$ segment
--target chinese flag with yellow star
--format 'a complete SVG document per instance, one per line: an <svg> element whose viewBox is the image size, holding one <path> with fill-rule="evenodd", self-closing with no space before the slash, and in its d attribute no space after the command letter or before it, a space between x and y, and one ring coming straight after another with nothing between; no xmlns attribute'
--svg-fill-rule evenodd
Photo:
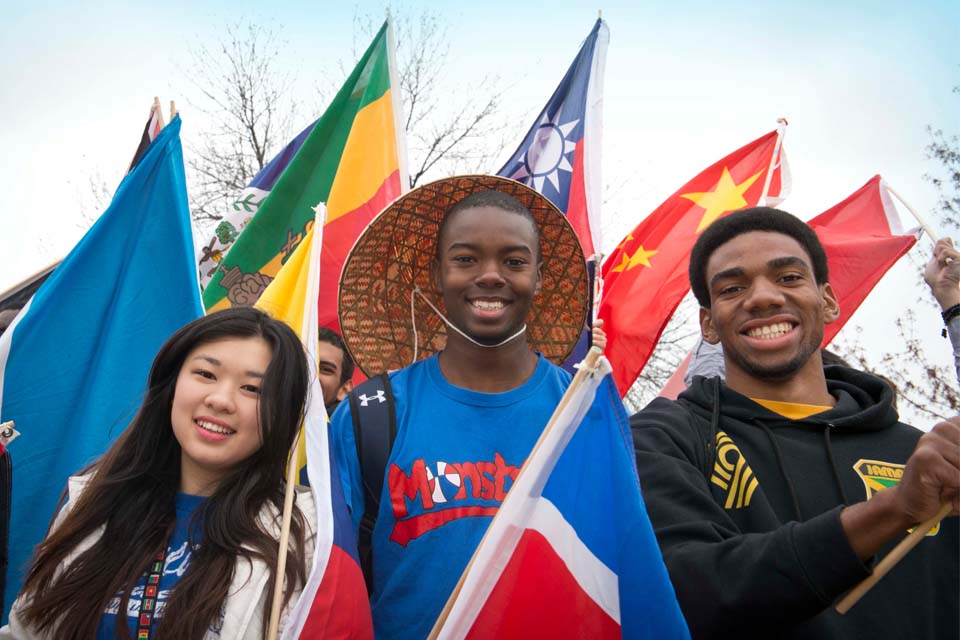
<svg viewBox="0 0 960 640"><path fill-rule="evenodd" d="M699 233L715 220L733 211L762 203L774 206L785 198L789 189L789 174L782 159L781 129L773 131L739 149L707 168L681 188L642 221L618 246L603 265L604 288L598 314L603 320L608 339L606 354L612 365L614 377L621 394L625 394L640 373L653 351L666 324L689 289L687 270L690 251Z"/></svg>

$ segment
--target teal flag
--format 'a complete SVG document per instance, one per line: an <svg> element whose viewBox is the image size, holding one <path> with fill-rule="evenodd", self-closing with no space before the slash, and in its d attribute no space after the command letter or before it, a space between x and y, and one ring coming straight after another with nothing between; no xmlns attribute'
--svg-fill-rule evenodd
<svg viewBox="0 0 960 640"><path fill-rule="evenodd" d="M42 286L0 340L0 421L14 420L21 436L9 447L14 461L12 501L4 619L19 589L34 546L42 540L68 476L97 459L127 425L141 402L150 365L161 344L177 329L202 314L198 287L180 137L181 120L177 116L154 140L143 158L121 183L110 206Z"/></svg>

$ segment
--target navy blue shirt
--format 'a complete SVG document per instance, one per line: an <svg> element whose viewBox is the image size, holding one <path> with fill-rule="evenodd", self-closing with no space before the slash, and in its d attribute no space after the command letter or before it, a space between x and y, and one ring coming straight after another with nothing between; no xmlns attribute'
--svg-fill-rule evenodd
<svg viewBox="0 0 960 640"><path fill-rule="evenodd" d="M192 552L199 546L201 531L199 524L189 531L193 515L207 497L178 493L176 499L176 524L167 548L165 563L159 586L158 599L154 616L154 629L163 615L165 606L176 583L185 573L189 565ZM112 640L116 638L115 627L121 598L118 593L108 604L101 617L97 634L97 640ZM126 614L131 636L136 639L138 618L147 576L146 570L131 593ZM217 632L222 621L218 621L210 631ZM188 541L188 531L193 534Z"/></svg>

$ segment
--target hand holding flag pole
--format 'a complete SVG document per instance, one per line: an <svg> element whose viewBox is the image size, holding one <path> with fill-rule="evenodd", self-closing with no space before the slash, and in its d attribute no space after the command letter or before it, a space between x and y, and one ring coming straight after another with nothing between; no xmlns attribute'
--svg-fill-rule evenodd
<svg viewBox="0 0 960 640"><path fill-rule="evenodd" d="M862 581L852 590L835 606L835 610L842 615L846 613L901 560L910 551L925 537L928 532L939 524L952 510L952 506L949 502L942 505L938 513L926 521L920 524L880 561L870 575Z"/></svg>
<svg viewBox="0 0 960 640"><path fill-rule="evenodd" d="M926 533L938 525L950 512L952 508L951 504L945 502L937 514L919 525L879 562L873 572L852 590L834 607L839 614L845 614L902 559L925 537ZM889 193L897 198L913 216L917 221L923 231L936 244L937 237L932 228L902 196L887 184L886 188ZM947 257L947 264L952 263L952 258Z"/></svg>

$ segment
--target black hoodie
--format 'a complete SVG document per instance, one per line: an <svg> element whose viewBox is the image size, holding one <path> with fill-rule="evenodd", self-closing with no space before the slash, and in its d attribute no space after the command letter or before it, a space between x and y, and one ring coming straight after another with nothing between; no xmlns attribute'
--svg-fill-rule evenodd
<svg viewBox="0 0 960 640"><path fill-rule="evenodd" d="M922 432L899 422L889 387L876 377L844 367L826 367L828 389L837 401L834 408L802 420L788 420L724 386L718 379L697 377L676 402L658 398L631 419L639 472L646 506L693 638L960 638L960 547L957 518L944 519L937 534L926 538L843 617L832 610L834 601L868 575L870 569L855 556L842 529L839 514L844 505L867 500L873 491L896 481Z"/></svg>

